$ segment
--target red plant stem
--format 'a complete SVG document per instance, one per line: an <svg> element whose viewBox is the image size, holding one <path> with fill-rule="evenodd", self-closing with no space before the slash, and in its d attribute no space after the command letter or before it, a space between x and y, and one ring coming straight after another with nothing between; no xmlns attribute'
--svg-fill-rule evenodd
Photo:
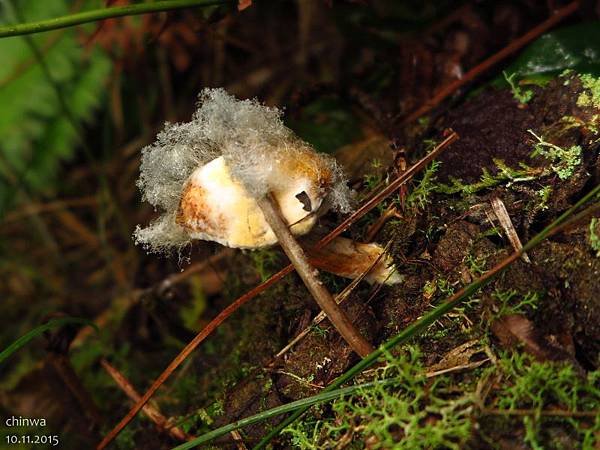
<svg viewBox="0 0 600 450"><path fill-rule="evenodd" d="M141 398L126 415L103 439L97 446L98 450L104 449L137 414L159 388L177 368L195 349L209 335L234 312L245 303L258 295L294 270L293 266L290 264L267 280L241 296L222 311L186 345L154 382ZM451 130L447 137L430 152L391 183L376 194L315 245L315 247L320 248L326 245L348 228L352 224L364 216L380 202L394 192L402 185L408 181L441 153L445 148L458 139L458 135Z"/></svg>
<svg viewBox="0 0 600 450"><path fill-rule="evenodd" d="M559 9L550 17L545 21L532 29L522 36L513 41L501 50L464 74L462 78L456 80L443 87L438 93L424 103L421 107L401 120L401 124L407 124L428 113L436 106L461 87L474 79L501 61L517 51L536 38L576 11L580 6L579 1L574 1L564 7Z"/></svg>
<svg viewBox="0 0 600 450"><path fill-rule="evenodd" d="M168 419L156 408L148 404L141 409L151 421L157 426L160 431L168 433L172 437L181 441L187 441L193 439L194 436L189 435L177 426L174 426L170 424ZM136 390L129 380L119 371L103 358L100 362L102 366L115 382L120 389L124 392L126 396L134 402L139 401L140 397Z"/></svg>

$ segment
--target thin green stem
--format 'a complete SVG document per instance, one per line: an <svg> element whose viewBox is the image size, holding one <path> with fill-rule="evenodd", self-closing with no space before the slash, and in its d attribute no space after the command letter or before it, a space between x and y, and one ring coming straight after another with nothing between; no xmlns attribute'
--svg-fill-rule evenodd
<svg viewBox="0 0 600 450"><path fill-rule="evenodd" d="M507 268L525 252L540 244L546 238L557 231L562 225L568 225L567 220L582 206L600 193L600 185L598 185L582 198L572 207L560 216L524 245L522 249L512 254L498 265L491 269L478 279L456 293L446 301L390 339L373 352L361 360L354 366L331 383L328 387L324 389L323 393L335 390L372 365L386 352L398 345L404 343L425 329L470 296L493 280L496 276ZM296 420L309 408L301 407L270 431L253 449L257 450L263 448L269 443L271 439L280 433L283 429ZM580 220L583 214L575 215L574 220ZM593 205L592 209L597 208Z"/></svg>
<svg viewBox="0 0 600 450"><path fill-rule="evenodd" d="M201 7L233 3L231 0L164 0L155 2L143 3L105 8L81 12L60 17L38 21L11 25L7 25L0 27L0 37L6 37L30 34L42 32L69 27L102 20L112 18L179 9L196 6Z"/></svg>

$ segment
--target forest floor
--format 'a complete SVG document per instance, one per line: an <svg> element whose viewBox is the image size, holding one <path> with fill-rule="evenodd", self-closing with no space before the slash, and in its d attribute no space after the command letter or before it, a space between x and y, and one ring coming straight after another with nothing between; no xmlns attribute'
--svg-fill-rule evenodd
<svg viewBox="0 0 600 450"><path fill-rule="evenodd" d="M48 319L67 315L92 319L99 328L67 326L51 330L18 351L0 370L0 416L46 417L66 448L92 448L132 408L126 380L142 394L187 344L232 302L288 264L279 247L241 252L203 241L167 257L147 254L130 238L137 223L146 224L156 215L148 205L142 206L135 183L139 170L139 150L153 141L165 120L188 122L199 87L220 85L239 97L256 97L270 105L286 106L284 123L318 150L332 153L343 166L359 205L437 146L452 130L459 136L427 167L347 230L345 236L360 242L376 242L388 248L401 281L394 285L359 284L349 289L344 308L373 346L383 344L507 258L600 183L600 80L583 69L600 71L598 22L585 23L600 13L582 7L563 31L522 53L535 69L531 74L505 60L471 83L458 85L444 101L430 103L430 99L551 15L550 2L467 2L455 10L451 2L425 2L422 8L381 1L367 7L360 2L299 2L293 13L259 0L241 13L215 8L204 15L186 10L158 20L111 22L78 36L87 44L97 41L111 58L110 79L103 80L110 97L100 115L80 129L95 158L77 156L55 162L65 177L42 191L22 180L0 195L14 201L2 222L0 285L3 342L11 342ZM272 441L275 448L351 448L594 449L600 441L600 215L597 211L544 240L457 307L408 342L386 353L379 363L358 375L351 384L371 383L354 393L314 407ZM166 449L238 419L316 394L360 360L326 319L317 326L311 322L320 309L293 272L242 306L208 336L157 391L150 402L163 419L141 413L116 437L114 448ZM213 440L215 448L248 449L282 420L279 416ZM302 244L307 247L345 219L341 213L328 212ZM322 271L320 275L330 292L342 293L352 282ZM38 151L30 162L31 173L53 157ZM429 108L416 120L406 120L423 105ZM41 146L60 134L50 127ZM309 333L285 350L286 346L307 328Z"/></svg>
<svg viewBox="0 0 600 450"><path fill-rule="evenodd" d="M598 432L598 366L600 354L600 298L599 221L589 218L539 246L456 310L389 357L388 364L361 375L361 381L398 376L398 384L387 388L375 387L316 410L288 430L293 442L304 448L343 448L349 444L388 448L444 447L495 448L567 448L590 447ZM596 185L600 171L597 107L577 101L585 90L578 75L569 73L542 88L536 87L528 104L519 103L510 90L488 90L426 126L425 133L450 127L460 136L409 190L405 198L394 196L352 230L352 238L362 241L369 230L391 207L398 213L387 220L375 239L382 243L391 242L391 252L404 281L394 286L362 286L353 292L346 305L364 334L375 343L382 343L464 285L484 273L514 251L493 205L496 198L504 205L519 239L525 242L570 204L570 200ZM357 358L327 321L313 328L309 334L279 359L270 357L306 326L317 307L293 275L263 295L221 329L218 354L230 355L217 363L207 351L201 358L211 370L197 375L204 392L217 392L214 382L226 388L219 396L217 426L277 405L313 395L350 367ZM274 270L282 259L276 250L234 256L248 261L238 266ZM365 191L398 168L379 168L379 173L366 173ZM267 425L246 428L244 436L249 442L265 434ZM341 290L340 280L330 277L328 285L335 291ZM225 383L214 374L227 374L237 381ZM403 430L412 424L420 430L404 437ZM237 273L225 285L242 286ZM572 416L567 411L594 411Z"/></svg>

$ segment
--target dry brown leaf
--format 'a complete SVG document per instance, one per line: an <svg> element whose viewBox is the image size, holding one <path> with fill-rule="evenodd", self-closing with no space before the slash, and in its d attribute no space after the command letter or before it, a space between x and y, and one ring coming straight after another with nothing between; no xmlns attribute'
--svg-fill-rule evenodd
<svg viewBox="0 0 600 450"><path fill-rule="evenodd" d="M512 314L496 319L491 326L492 331L504 347L513 348L522 345L525 351L541 361L551 360L556 361L565 360L574 361L574 358L565 350L552 344L543 336L538 331L532 321L519 314Z"/></svg>

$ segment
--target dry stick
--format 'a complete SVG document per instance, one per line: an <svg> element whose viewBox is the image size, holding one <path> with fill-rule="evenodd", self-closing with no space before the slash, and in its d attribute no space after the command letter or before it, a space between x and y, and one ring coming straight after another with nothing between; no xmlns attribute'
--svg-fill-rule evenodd
<svg viewBox="0 0 600 450"><path fill-rule="evenodd" d="M554 14L545 21L511 43L495 54L464 74L462 78L456 80L443 87L440 91L411 114L402 119L401 123L406 124L410 123L423 115L428 113L436 106L461 87L474 79L490 68L517 51L536 38L576 11L580 6L579 1L574 1L566 6L557 10Z"/></svg>
<svg viewBox="0 0 600 450"><path fill-rule="evenodd" d="M574 417L583 418L588 417L595 418L600 414L600 410L585 411L553 410L544 410L520 409L511 409L481 408L480 411L483 415L503 415L530 416L534 416L537 414L544 416L567 417Z"/></svg>
<svg viewBox="0 0 600 450"><path fill-rule="evenodd" d="M142 397L119 423L107 434L97 447L98 450L104 449L136 415L158 389L203 340L208 336L226 319L244 304L283 278L294 270L293 265L289 265L261 284L241 296L223 310L195 336L193 340L180 352L154 382ZM320 248L325 246L344 231L353 223L365 215L381 201L394 192L402 185L408 181L434 159L449 145L459 138L455 132L449 132L448 136L430 152L395 180L372 197L362 206L316 244L315 247Z"/></svg>
<svg viewBox="0 0 600 450"><path fill-rule="evenodd" d="M181 441L187 441L195 437L187 434L177 426L170 426L169 421L162 413L151 405L147 404L141 409L146 415L161 431L165 431L174 438ZM113 379L120 389L134 402L139 401L140 395L126 377L106 360L102 359L100 362L103 367Z"/></svg>
<svg viewBox="0 0 600 450"><path fill-rule="evenodd" d="M335 299L336 303L341 304L345 301L358 285L373 269L381 260L385 256L386 256L391 245L392 241L390 241L383 251L373 262L370 267L356 278L347 286L346 286L342 292L336 295ZM312 328L320 324L326 317L323 311L320 311L313 319L310 325L305 328L274 356L273 361L281 357L301 340L310 332Z"/></svg>
<svg viewBox="0 0 600 450"><path fill-rule="evenodd" d="M273 231L280 245L290 260L296 271L313 297L338 331L354 351L363 357L375 350L372 346L362 335L318 278L318 272L309 262L304 252L290 231L282 216L278 206L272 195L268 194L257 201L266 221Z"/></svg>

